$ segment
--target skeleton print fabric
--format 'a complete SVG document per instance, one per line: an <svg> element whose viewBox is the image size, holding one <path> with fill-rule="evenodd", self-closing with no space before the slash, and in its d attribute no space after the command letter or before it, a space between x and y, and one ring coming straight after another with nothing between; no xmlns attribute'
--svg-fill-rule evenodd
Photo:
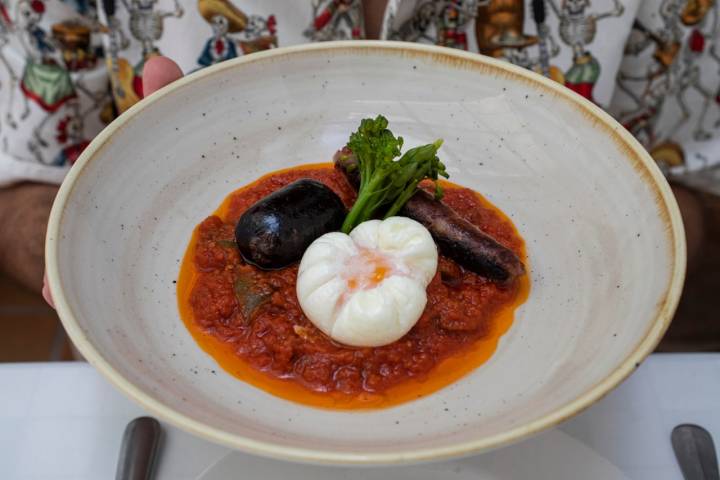
<svg viewBox="0 0 720 480"><path fill-rule="evenodd" d="M186 73L226 60L266 49L312 41L364 38L364 30L360 0L108 0L0 0L0 186L26 180L60 183L68 170L91 140L103 127L142 98L142 68L148 58L161 54L175 59Z"/></svg>
<svg viewBox="0 0 720 480"><path fill-rule="evenodd" d="M0 0L0 185L26 180L60 183L67 170L99 130L142 97L142 66L150 56L161 54L171 57L187 72L261 50L312 41L359 39L365 37L361 0L5 0ZM388 0L381 32L381 38L435 44L490 55L545 75L608 110L646 146L663 170L674 179L720 194L720 20L717 0Z"/></svg>
<svg viewBox="0 0 720 480"><path fill-rule="evenodd" d="M417 41L468 50L499 58L548 76L602 106L609 105L615 88L614 79L621 60L625 40L630 30L639 2L613 0L390 0L383 25L383 37L396 40ZM603 36L602 32L614 32Z"/></svg>
<svg viewBox="0 0 720 480"><path fill-rule="evenodd" d="M718 3L711 0L659 0L654 2L644 2L634 20L624 51L624 56L616 81L616 88L609 110L631 133L643 143L664 171L672 177L691 185L720 194L720 40Z"/></svg>
<svg viewBox="0 0 720 480"><path fill-rule="evenodd" d="M389 0L382 31L383 38L422 42L465 49L503 59L551 78L605 108L645 145L663 170L674 179L720 194L720 36L717 1L707 0Z"/></svg>

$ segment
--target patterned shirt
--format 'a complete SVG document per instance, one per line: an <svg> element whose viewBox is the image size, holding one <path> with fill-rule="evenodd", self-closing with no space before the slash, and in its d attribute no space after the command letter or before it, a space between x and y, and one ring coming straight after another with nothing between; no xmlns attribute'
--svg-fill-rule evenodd
<svg viewBox="0 0 720 480"><path fill-rule="evenodd" d="M275 47L319 40L363 38L364 34L360 0L192 0L0 0L0 186L26 180L59 183L90 141L101 129L142 97L142 68L148 58L161 54L174 59L186 73L232 58Z"/></svg>
<svg viewBox="0 0 720 480"><path fill-rule="evenodd" d="M185 72L264 49L312 41L364 38L361 0L43 0L0 0L0 185L26 180L60 183L68 169L99 130L142 97L142 66L150 56L163 54L177 61ZM720 6L712 0L388 0L380 38L437 44L500 58L549 77L603 107L641 141L669 177L720 195Z"/></svg>

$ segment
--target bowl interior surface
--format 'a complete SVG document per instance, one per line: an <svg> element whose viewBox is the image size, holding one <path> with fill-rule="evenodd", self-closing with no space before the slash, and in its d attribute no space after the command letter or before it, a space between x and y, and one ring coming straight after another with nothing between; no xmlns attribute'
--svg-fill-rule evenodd
<svg viewBox="0 0 720 480"><path fill-rule="evenodd" d="M164 419L215 441L263 455L318 462L392 463L457 455L500 445L556 423L586 406L626 376L659 340L673 314L684 273L684 243L677 208L665 182L635 141L598 109L542 79L496 61L437 48L368 42L304 47L255 55L200 72L141 103L97 138L71 174L55 205L48 235L48 270L61 316L81 352L118 386ZM298 164L328 161L363 117L387 115L391 128L410 146L444 138L441 154L453 181L479 191L512 218L527 244L532 290L491 360L458 382L430 396L386 410L359 412L320 411L273 397L230 376L196 345L178 316L174 281L193 228L216 208L228 193L265 173Z"/></svg>

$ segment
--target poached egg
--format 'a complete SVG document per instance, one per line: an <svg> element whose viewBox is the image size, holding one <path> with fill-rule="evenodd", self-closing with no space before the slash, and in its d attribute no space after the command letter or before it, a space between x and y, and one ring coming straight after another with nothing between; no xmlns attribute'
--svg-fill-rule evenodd
<svg viewBox="0 0 720 480"><path fill-rule="evenodd" d="M427 301L426 289L436 272L438 260L437 248L428 230L416 221L403 217L392 217L384 220L371 220L360 224L347 235L339 232L328 233L316 239L305 251L299 267L296 290L301 308L312 323L334 340L350 346L373 347L389 344L399 339L411 329L421 316Z"/></svg>

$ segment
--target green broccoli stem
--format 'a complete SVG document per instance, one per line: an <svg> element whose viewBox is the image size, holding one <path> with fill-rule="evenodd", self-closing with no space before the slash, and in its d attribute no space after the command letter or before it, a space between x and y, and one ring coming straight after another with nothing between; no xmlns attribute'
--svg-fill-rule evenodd
<svg viewBox="0 0 720 480"><path fill-rule="evenodd" d="M402 137L395 137L387 127L388 123L386 118L380 115L373 119L363 119L359 128L350 137L346 147L356 155L360 178L357 200L344 220L341 231L347 234L356 226L369 219L396 215L417 190L419 183L426 179L436 182L436 196L441 196L441 189L437 181L439 176L447 177L445 167L436 154L442 143L441 139L433 143L411 149L401 156L403 141Z"/></svg>
<svg viewBox="0 0 720 480"><path fill-rule="evenodd" d="M397 214L405 204L416 192L418 188L418 184L433 170L432 162L435 158L438 150L442 144L444 140L438 139L434 143L414 148L409 151L398 161L408 166L404 167L411 172L406 176L411 179L407 185L386 212L383 218L388 218Z"/></svg>
<svg viewBox="0 0 720 480"><path fill-rule="evenodd" d="M378 188L385 179L385 174L380 174L376 171L359 191L358 196L353 206L344 221L341 230L344 233L349 234L354 227L370 218L377 202L372 201L377 199L378 193Z"/></svg>
<svg viewBox="0 0 720 480"><path fill-rule="evenodd" d="M417 187L419 183L419 180L414 180L403 192L396 200L390 208L388 209L383 218L388 218L396 215L402 208L409 199L414 195L417 190Z"/></svg>

